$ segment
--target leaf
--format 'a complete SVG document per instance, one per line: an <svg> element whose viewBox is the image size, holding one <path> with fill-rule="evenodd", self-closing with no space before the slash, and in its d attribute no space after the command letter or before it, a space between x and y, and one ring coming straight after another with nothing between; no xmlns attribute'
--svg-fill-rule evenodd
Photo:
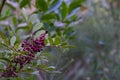
<svg viewBox="0 0 120 80"><path fill-rule="evenodd" d="M75 9L81 6L82 2L86 0L74 0L69 6L69 13L70 13Z"/></svg>
<svg viewBox="0 0 120 80"><path fill-rule="evenodd" d="M56 37L55 40L55 45L56 45L60 44L61 40L59 37Z"/></svg>
<svg viewBox="0 0 120 80"><path fill-rule="evenodd" d="M52 14L46 14L43 16L41 18L42 21L48 21L52 19L57 19L57 18L56 14L50 13Z"/></svg>
<svg viewBox="0 0 120 80"><path fill-rule="evenodd" d="M34 13L36 14L33 13L29 16L28 21L28 22L32 22L32 24L39 24L39 21L38 14ZM38 11L38 13L39 13L39 12Z"/></svg>
<svg viewBox="0 0 120 80"><path fill-rule="evenodd" d="M44 22L44 26L43 29L48 30L46 31L51 32L55 30L55 28L53 24L54 23L50 23L47 21L48 22ZM52 35L54 35L53 33Z"/></svg>
<svg viewBox="0 0 120 80"><path fill-rule="evenodd" d="M17 18L14 16L12 19L13 24L16 25L17 23Z"/></svg>
<svg viewBox="0 0 120 80"><path fill-rule="evenodd" d="M0 36L6 44L8 44L8 40L7 39L3 33L3 32L0 31Z"/></svg>
<svg viewBox="0 0 120 80"><path fill-rule="evenodd" d="M70 12L69 15L68 14L66 18L71 20L70 21L74 22L72 21L75 21L73 19L76 18L76 14L75 16L76 12L77 12L81 9L80 8L76 8ZM72 17L72 20L71 19ZM76 20L77 19L75 19L75 20Z"/></svg>
<svg viewBox="0 0 120 80"><path fill-rule="evenodd" d="M26 6L28 3L29 5L31 0L22 0L20 3L20 8L22 8Z"/></svg>
<svg viewBox="0 0 120 80"><path fill-rule="evenodd" d="M0 71L1 71L3 67L4 69L4 63L0 62Z"/></svg>
<svg viewBox="0 0 120 80"><path fill-rule="evenodd" d="M18 42L15 42L14 47L16 49L18 49L20 45Z"/></svg>
<svg viewBox="0 0 120 80"><path fill-rule="evenodd" d="M35 4L38 9L44 12L48 9L47 2L46 4L45 0L36 0Z"/></svg>
<svg viewBox="0 0 120 80"><path fill-rule="evenodd" d="M14 36L13 36L12 37L10 40L11 47L12 45L13 47L16 41L16 37Z"/></svg>
<svg viewBox="0 0 120 80"><path fill-rule="evenodd" d="M44 24L44 28L45 30L49 30L50 26L48 22L45 22Z"/></svg>
<svg viewBox="0 0 120 80"><path fill-rule="evenodd" d="M39 68L46 69L47 67L47 65L45 64L41 64L43 65L38 65Z"/></svg>
<svg viewBox="0 0 120 80"><path fill-rule="evenodd" d="M12 9L16 9L18 7L19 3L11 1L7 2L6 5L10 7Z"/></svg>
<svg viewBox="0 0 120 80"><path fill-rule="evenodd" d="M64 2L62 2L62 4L60 8L61 16L62 14L62 19L64 20L68 13L68 8L66 3Z"/></svg>
<svg viewBox="0 0 120 80"><path fill-rule="evenodd" d="M50 36L48 39L50 44L52 45L54 42L52 38Z"/></svg>
<svg viewBox="0 0 120 80"><path fill-rule="evenodd" d="M54 11L60 7L62 3L62 0L57 0L55 3L51 4L49 8L46 13L47 14L48 14L53 11Z"/></svg>
<svg viewBox="0 0 120 80"><path fill-rule="evenodd" d="M7 9L5 13L5 16L8 17L11 15L11 10L9 9Z"/></svg>
<svg viewBox="0 0 120 80"><path fill-rule="evenodd" d="M15 30L15 32L19 31L20 29L25 30L25 29L28 30L30 28L28 27L24 26L26 27L17 27Z"/></svg>
<svg viewBox="0 0 120 80"><path fill-rule="evenodd" d="M27 9L23 8L21 11L23 12L21 12L23 17L26 21L28 21L29 15Z"/></svg>
<svg viewBox="0 0 120 80"><path fill-rule="evenodd" d="M48 68L46 69L50 71L55 69L55 67L54 66L53 66L46 67Z"/></svg>
<svg viewBox="0 0 120 80"><path fill-rule="evenodd" d="M11 10L9 9L7 9L4 14L4 16L3 14L0 18L0 20L4 20L11 16Z"/></svg>
<svg viewBox="0 0 120 80"><path fill-rule="evenodd" d="M0 61L10 62L11 61L7 58L2 58L4 57L0 58Z"/></svg>
<svg viewBox="0 0 120 80"><path fill-rule="evenodd" d="M48 40L46 39L45 38L44 43L47 45L48 44Z"/></svg>
<svg viewBox="0 0 120 80"><path fill-rule="evenodd" d="M43 27L43 23L37 23L39 24L35 24L35 26L34 26L32 31L34 32L37 31L42 27Z"/></svg>
<svg viewBox="0 0 120 80"><path fill-rule="evenodd" d="M24 72L33 72L34 70L32 68L28 67L23 67L25 68L21 71Z"/></svg>

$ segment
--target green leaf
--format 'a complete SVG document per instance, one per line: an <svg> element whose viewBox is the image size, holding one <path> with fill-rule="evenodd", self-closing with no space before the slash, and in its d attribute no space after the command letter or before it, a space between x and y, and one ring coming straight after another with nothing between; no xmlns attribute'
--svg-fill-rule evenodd
<svg viewBox="0 0 120 80"><path fill-rule="evenodd" d="M53 4L52 3L46 13L47 14L48 14L53 11L54 11L60 7L62 3L62 0L56 0Z"/></svg>
<svg viewBox="0 0 120 80"><path fill-rule="evenodd" d="M4 57L0 58L0 61L10 62L11 61L7 58L2 58Z"/></svg>
<svg viewBox="0 0 120 80"><path fill-rule="evenodd" d="M8 44L8 40L7 39L3 33L3 32L0 31L0 36L6 44Z"/></svg>
<svg viewBox="0 0 120 80"><path fill-rule="evenodd" d="M12 37L10 40L11 47L12 45L13 47L16 41L16 37L14 36L13 36Z"/></svg>
<svg viewBox="0 0 120 80"><path fill-rule="evenodd" d="M18 7L16 6L20 3L6 3L7 6L14 10Z"/></svg>
<svg viewBox="0 0 120 80"><path fill-rule="evenodd" d="M11 14L11 10L10 9L6 10L5 15L5 16L9 17Z"/></svg>
<svg viewBox="0 0 120 80"><path fill-rule="evenodd" d="M52 46L53 43L53 39L50 37L48 37L49 42Z"/></svg>
<svg viewBox="0 0 120 80"><path fill-rule="evenodd" d="M4 14L4 16L3 14L0 18L0 20L4 20L11 16L11 10L9 9L7 9Z"/></svg>
<svg viewBox="0 0 120 80"><path fill-rule="evenodd" d="M46 69L50 71L55 69L55 67L54 66L53 66L46 67L48 68Z"/></svg>
<svg viewBox="0 0 120 80"><path fill-rule="evenodd" d="M43 27L43 23L37 23L39 24L35 24L35 26L34 26L32 31L34 32L37 31L42 27Z"/></svg>
<svg viewBox="0 0 120 80"><path fill-rule="evenodd" d="M44 41L45 44L48 44L48 40L46 38Z"/></svg>
<svg viewBox="0 0 120 80"><path fill-rule="evenodd" d="M35 5L36 3L36 7L40 10L44 12L48 9L47 2L46 4L45 0L36 0Z"/></svg>
<svg viewBox="0 0 120 80"><path fill-rule="evenodd" d="M22 0L20 3L20 8L22 8L26 6L28 3L29 5L31 0Z"/></svg>
<svg viewBox="0 0 120 80"><path fill-rule="evenodd" d="M23 70L21 71L26 72L33 72L34 70L32 68L25 66Z"/></svg>
<svg viewBox="0 0 120 80"><path fill-rule="evenodd" d="M17 24L17 20L15 16L12 18L12 21L15 26Z"/></svg>
<svg viewBox="0 0 120 80"><path fill-rule="evenodd" d="M46 14L43 16L41 18L42 21L48 21L52 19L57 19L57 18L56 14L52 13L50 14Z"/></svg>
<svg viewBox="0 0 120 80"><path fill-rule="evenodd" d="M16 49L18 49L20 45L18 42L15 42L14 47Z"/></svg>
<svg viewBox="0 0 120 80"><path fill-rule="evenodd" d="M56 45L60 44L61 40L60 37L56 37L55 40L55 45Z"/></svg>
<svg viewBox="0 0 120 80"><path fill-rule="evenodd" d="M29 27L25 27L27 26L23 27L17 27L15 30L15 32L19 31L20 29L25 30L29 30Z"/></svg>
<svg viewBox="0 0 120 80"><path fill-rule="evenodd" d="M47 65L45 64L41 64L43 65L38 65L39 68L46 69L47 67Z"/></svg>
<svg viewBox="0 0 120 80"><path fill-rule="evenodd" d="M62 2L62 4L60 8L61 16L62 14L62 19L64 20L68 13L68 8L66 3L64 2Z"/></svg>
<svg viewBox="0 0 120 80"><path fill-rule="evenodd" d="M75 9L81 6L82 2L86 0L74 0L69 6L69 13L70 13Z"/></svg>
<svg viewBox="0 0 120 80"><path fill-rule="evenodd" d="M23 12L21 12L23 17L25 20L26 21L28 21L29 17L28 11L24 8L20 10Z"/></svg>

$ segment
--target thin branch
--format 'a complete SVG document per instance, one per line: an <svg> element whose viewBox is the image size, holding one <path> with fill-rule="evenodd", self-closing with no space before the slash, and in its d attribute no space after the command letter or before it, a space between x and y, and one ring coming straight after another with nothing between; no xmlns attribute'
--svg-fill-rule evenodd
<svg viewBox="0 0 120 80"><path fill-rule="evenodd" d="M0 16L2 11L4 5L6 1L7 0L3 0L0 8Z"/></svg>

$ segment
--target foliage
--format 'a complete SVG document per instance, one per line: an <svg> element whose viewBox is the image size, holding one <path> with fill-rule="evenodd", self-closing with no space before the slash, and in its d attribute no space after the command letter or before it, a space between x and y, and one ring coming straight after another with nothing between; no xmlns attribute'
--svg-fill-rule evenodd
<svg viewBox="0 0 120 80"><path fill-rule="evenodd" d="M75 9L80 7L82 3L85 0L74 0L69 4L62 0L35 0L35 3L34 0L17 0L9 1L9 0L4 4L0 18L0 41L1 39L0 48L0 61L1 61L0 65L1 75L2 73L1 79L8 78L12 79L13 80L20 80L24 79L31 80L35 77L34 74L38 76L40 76L40 80L44 79L45 72L54 73L59 73L59 71L55 71L54 69L55 69L54 65L52 66L47 65L46 62L48 62L49 55L49 48L56 47L54 48L64 49L61 51L65 53L66 49L73 47L67 42L74 38L74 28L69 24L77 19L76 14L75 16L76 11ZM41 39L41 35L45 33L46 31L48 32L46 36L42 43L39 44L41 45L38 47L41 49L36 51L30 47L35 45L34 39L36 42L39 37L40 37L39 41ZM23 60L29 57L23 57L29 55L25 55L31 51L27 48L32 49L32 54L36 54L32 58L30 62L26 62ZM27 40L31 45L32 46L28 46L27 42L23 42L23 40ZM23 43L28 47L23 47ZM45 45L41 47L42 44L43 43L45 43ZM16 60L18 60L17 63L19 65L16 65ZM41 48L42 47L43 47L44 51L43 52ZM31 75L31 77L25 77L29 75ZM2 7L2 2L1 5ZM15 65L14 67L12 66ZM15 71L14 69L15 66Z"/></svg>
<svg viewBox="0 0 120 80"><path fill-rule="evenodd" d="M0 41L1 39L0 46L0 79L4 80L8 79L13 80L34 80L32 79L39 80L120 80L120 62L119 64L120 58L120 26L119 22L120 20L120 10L119 0L86 0L84 3L84 0L27 0L7 0L3 6L3 7L0 11L1 12L0 19ZM1 1L0 7L3 5ZM76 23L80 23L77 26ZM6 0L1 0L4 1Z"/></svg>

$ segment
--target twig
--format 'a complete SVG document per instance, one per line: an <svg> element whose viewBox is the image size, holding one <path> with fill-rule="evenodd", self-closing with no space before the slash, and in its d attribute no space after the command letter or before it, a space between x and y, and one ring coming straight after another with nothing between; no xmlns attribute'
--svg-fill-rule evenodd
<svg viewBox="0 0 120 80"><path fill-rule="evenodd" d="M3 0L2 3L1 7L0 8L0 16L4 5L6 1L7 0Z"/></svg>

